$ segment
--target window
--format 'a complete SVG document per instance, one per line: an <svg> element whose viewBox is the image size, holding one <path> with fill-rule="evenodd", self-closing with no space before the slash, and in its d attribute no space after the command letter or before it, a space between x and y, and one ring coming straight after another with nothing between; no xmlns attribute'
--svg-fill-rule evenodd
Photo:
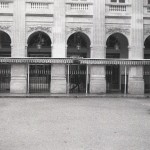
<svg viewBox="0 0 150 150"><path fill-rule="evenodd" d="M150 4L150 0L148 0L148 4Z"/></svg>
<svg viewBox="0 0 150 150"><path fill-rule="evenodd" d="M117 0L111 0L111 2L117 2Z"/></svg>
<svg viewBox="0 0 150 150"><path fill-rule="evenodd" d="M112 2L115 3L113 2L118 3L125 3L125 0L111 0L111 2ZM149 1L150 3L150 0L148 0Z"/></svg>
<svg viewBox="0 0 150 150"><path fill-rule="evenodd" d="M119 3L125 3L125 0L119 0Z"/></svg>

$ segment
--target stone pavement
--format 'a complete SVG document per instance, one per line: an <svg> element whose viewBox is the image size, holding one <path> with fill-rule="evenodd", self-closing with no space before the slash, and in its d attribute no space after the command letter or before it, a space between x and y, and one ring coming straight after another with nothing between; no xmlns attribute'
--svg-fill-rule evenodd
<svg viewBox="0 0 150 150"><path fill-rule="evenodd" d="M0 98L0 150L150 150L150 99L136 98L89 98L54 98Z"/></svg>
<svg viewBox="0 0 150 150"><path fill-rule="evenodd" d="M57 94L43 93L39 93L23 94L18 94L4 93L0 93L0 98L150 98L150 94L139 95L135 95L127 94L118 93L114 94L116 93L98 94L83 94L85 93L81 94L83 93L79 94L78 93L76 94Z"/></svg>

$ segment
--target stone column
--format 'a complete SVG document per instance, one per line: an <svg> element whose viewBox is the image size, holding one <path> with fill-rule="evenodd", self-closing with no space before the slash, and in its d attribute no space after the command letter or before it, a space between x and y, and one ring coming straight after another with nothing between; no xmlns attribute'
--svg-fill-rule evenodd
<svg viewBox="0 0 150 150"><path fill-rule="evenodd" d="M24 57L26 56L25 43L25 0L14 0L14 5L13 26L13 38L12 47L12 51L11 53L12 57L18 57L16 58ZM26 93L27 89L27 70L26 65L22 64L12 64L11 67L11 79L10 92L13 93Z"/></svg>
<svg viewBox="0 0 150 150"><path fill-rule="evenodd" d="M93 32L94 33L93 40L93 48L91 52L91 57L94 58L104 58L106 57L105 50L105 15L105 1L103 0L95 0L94 2L94 6L93 11L94 9ZM91 68L90 88L90 93L104 93L106 92L106 88L105 71L105 66L96 65L92 65Z"/></svg>
<svg viewBox="0 0 150 150"><path fill-rule="evenodd" d="M66 56L65 43L65 0L55 0L54 3L54 25L53 36L54 40L52 52L52 57L55 58L64 58ZM52 64L51 69L51 93L66 93L66 76L65 71L66 73L66 68L64 64Z"/></svg>
<svg viewBox="0 0 150 150"><path fill-rule="evenodd" d="M143 59L144 55L143 44L143 1L139 0L133 0L132 5L132 11L131 28L131 48L129 52L129 59ZM143 67L139 66L131 66L129 70L129 77L128 90L129 94L144 94L144 88L143 71Z"/></svg>

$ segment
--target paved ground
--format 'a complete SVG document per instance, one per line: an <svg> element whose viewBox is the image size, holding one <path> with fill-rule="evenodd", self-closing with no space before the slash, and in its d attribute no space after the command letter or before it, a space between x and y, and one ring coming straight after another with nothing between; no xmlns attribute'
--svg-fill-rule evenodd
<svg viewBox="0 0 150 150"><path fill-rule="evenodd" d="M39 99L35 98L20 98L16 99L10 98L0 98L0 150L150 150L150 99L139 99L111 98L113 99L107 98L63 98L43 98Z"/></svg>

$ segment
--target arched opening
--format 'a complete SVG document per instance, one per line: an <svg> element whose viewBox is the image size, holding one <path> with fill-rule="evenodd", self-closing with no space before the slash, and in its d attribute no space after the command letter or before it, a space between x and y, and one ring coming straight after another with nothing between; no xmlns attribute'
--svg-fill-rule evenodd
<svg viewBox="0 0 150 150"><path fill-rule="evenodd" d="M2 31L0 31L0 57L11 57L11 41L10 36L6 33Z"/></svg>
<svg viewBox="0 0 150 150"><path fill-rule="evenodd" d="M28 43L28 50L27 48L28 53L28 57L50 57L51 55L51 40L47 34L43 32L39 31L37 32L36 32L31 35L30 36L27 43Z"/></svg>
<svg viewBox="0 0 150 150"><path fill-rule="evenodd" d="M0 92L9 92L10 90L10 86L11 70L11 65L9 64L0 64ZM10 36L6 33L2 31L0 31L0 57L11 57L11 40Z"/></svg>
<svg viewBox="0 0 150 150"><path fill-rule="evenodd" d="M77 32L73 34L68 38L67 44L68 48L67 46L67 57L78 57L89 58L90 56L90 45L91 43L89 37L85 34L81 32Z"/></svg>
<svg viewBox="0 0 150 150"><path fill-rule="evenodd" d="M122 34L120 33L117 33L110 35L107 40L106 43L107 48L106 49L106 58L121 59L127 59L128 57L128 41L126 37ZM106 66L106 82L107 88L106 86L107 92L124 92L125 76L125 68L124 66L116 65L110 65ZM128 74L127 76L127 81L128 79ZM128 81L127 82L128 84ZM127 86L126 87L127 89Z"/></svg>
<svg viewBox="0 0 150 150"><path fill-rule="evenodd" d="M144 51L144 59L150 59L150 36L148 36L145 41L144 44L144 48L145 46Z"/></svg>
<svg viewBox="0 0 150 150"><path fill-rule="evenodd" d="M90 58L90 47L91 43L89 37L85 34L81 32L77 32L73 34L68 38L67 45L67 57L80 58ZM87 92L86 89L87 84L89 87L89 82L88 84L86 79L87 75L87 70L86 65L77 64L77 62L73 63L75 64L69 66L68 70L69 74L68 76L69 80L67 80L69 83L69 92L72 93L83 93Z"/></svg>
<svg viewBox="0 0 150 150"><path fill-rule="evenodd" d="M144 77L145 89L145 93L150 93L150 66L144 66ZM144 51L144 59L150 59L150 36L148 36L145 41L144 44L144 48L145 46Z"/></svg>
<svg viewBox="0 0 150 150"><path fill-rule="evenodd" d="M51 65L47 64L42 64L40 65L34 64L30 65L29 66L29 85L29 89L28 89L30 93L37 93L46 92L50 92L51 73ZM36 32L31 35L30 36L27 43L28 43L28 46L27 51L28 57L51 57L51 41L49 37L46 33L39 31L37 32Z"/></svg>

